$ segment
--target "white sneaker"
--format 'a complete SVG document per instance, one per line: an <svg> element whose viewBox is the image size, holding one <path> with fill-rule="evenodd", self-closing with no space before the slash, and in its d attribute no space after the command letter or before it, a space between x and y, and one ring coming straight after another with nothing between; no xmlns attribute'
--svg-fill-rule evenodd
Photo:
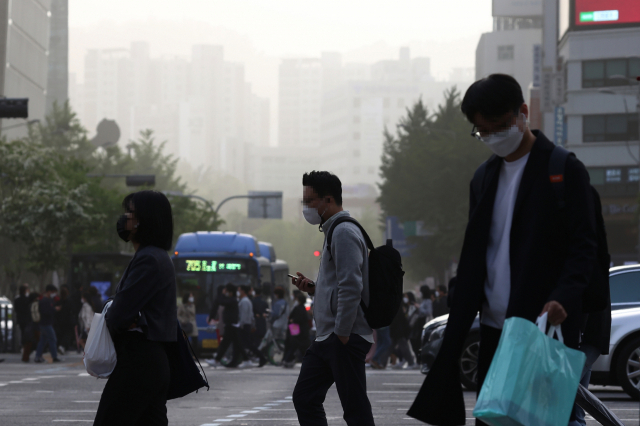
<svg viewBox="0 0 640 426"><path fill-rule="evenodd" d="M252 361L244 361L237 367L240 368L252 368L255 366L250 362Z"/></svg>
<svg viewBox="0 0 640 426"><path fill-rule="evenodd" d="M403 362L398 362L390 368L393 368L391 369L399 370L403 369L405 363Z"/></svg>
<svg viewBox="0 0 640 426"><path fill-rule="evenodd" d="M61 346L58 347L58 352L62 355L66 354L65 353L65 349Z"/></svg>
<svg viewBox="0 0 640 426"><path fill-rule="evenodd" d="M405 369L410 370L416 370L420 369L420 365L419 365L416 363L412 364L414 365L407 365L405 368Z"/></svg>
<svg viewBox="0 0 640 426"><path fill-rule="evenodd" d="M204 361L210 366L216 368L221 364L214 359L205 359Z"/></svg>

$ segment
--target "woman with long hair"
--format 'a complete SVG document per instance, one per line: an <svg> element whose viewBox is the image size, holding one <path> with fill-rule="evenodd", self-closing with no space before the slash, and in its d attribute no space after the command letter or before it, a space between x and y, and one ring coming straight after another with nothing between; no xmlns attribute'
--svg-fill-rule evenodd
<svg viewBox="0 0 640 426"><path fill-rule="evenodd" d="M122 204L124 213L117 222L117 231L121 239L132 242L135 252L117 287L113 302L106 313L106 322L112 337L117 355L117 364L104 389L93 425L167 425L166 400L170 382L170 366L165 346L170 342L176 342L177 328L176 284L174 266L167 252L172 247L173 223L171 206L165 195L159 192L146 190L127 195Z"/></svg>

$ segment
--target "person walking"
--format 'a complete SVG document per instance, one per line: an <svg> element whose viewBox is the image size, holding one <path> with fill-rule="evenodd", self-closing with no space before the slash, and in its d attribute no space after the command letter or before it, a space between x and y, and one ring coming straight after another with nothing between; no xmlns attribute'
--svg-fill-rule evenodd
<svg viewBox="0 0 640 426"><path fill-rule="evenodd" d="M248 296L251 291L251 287L247 285L243 285L239 287L239 305L238 303L241 342L244 349L243 354L245 360L241 367L249 367L253 366L247 354L247 352L252 354L259 359L259 367L263 367L267 361L266 357L257 347L254 336L255 330L255 321L253 305Z"/></svg>
<svg viewBox="0 0 640 426"><path fill-rule="evenodd" d="M285 298L285 294L284 289L280 286L276 286L274 289L274 298L272 304L270 316L271 328L272 333L275 339L284 340L286 336L286 331L288 326L289 306Z"/></svg>
<svg viewBox="0 0 640 426"><path fill-rule="evenodd" d="M195 299L193 293L185 293L182 297L182 304L178 307L177 316L178 320L183 331L189 338L193 347L197 347L198 339L198 330L196 320Z"/></svg>
<svg viewBox="0 0 640 426"><path fill-rule="evenodd" d="M288 342L283 359L283 366L286 368L293 368L296 361L296 353L299 351L301 355L304 355L309 345L310 318L305 306L306 298L305 294L299 294L296 305L292 310L288 318L287 342Z"/></svg>
<svg viewBox="0 0 640 426"><path fill-rule="evenodd" d="M19 296L15 298L13 305L15 310L16 318L20 331L22 351L22 362L29 362L29 355L31 351L32 344L32 336L28 336L28 327L32 322L30 309L29 292L29 285L25 283L19 287Z"/></svg>
<svg viewBox="0 0 640 426"><path fill-rule="evenodd" d="M409 341L414 354L418 354L421 349L422 343L422 333L425 323L420 316L420 306L417 302L413 292L409 291L403 295L403 303L405 298L407 299L407 316L409 323L410 330Z"/></svg>
<svg viewBox="0 0 640 426"><path fill-rule="evenodd" d="M87 291L81 295L82 306L78 315L79 342L83 350L85 346L86 342L93 318L94 312L90 303L89 304L89 300L91 300L91 296Z"/></svg>
<svg viewBox="0 0 640 426"><path fill-rule="evenodd" d="M40 334L40 339L37 346L34 362L39 363L45 362L42 356L46 344L48 346L54 363L55 362L61 362L57 353L57 340L56 333L54 329L55 312L60 310L60 306L54 306L54 298L57 292L57 288L51 284L45 286L45 292L38 304L38 310L40 318L39 326Z"/></svg>
<svg viewBox="0 0 640 426"><path fill-rule="evenodd" d="M74 329L77 322L73 312L72 302L69 296L69 287L63 284L60 288L60 298L54 305L59 307L55 314L55 322L54 329L55 329L58 342L58 352L64 355L71 345L71 344L74 339Z"/></svg>
<svg viewBox="0 0 640 426"><path fill-rule="evenodd" d="M257 287L253 289L253 295L252 304L256 330L253 334L253 339L256 346L260 344L266 333L267 329L267 322L269 307L268 309L268 304L264 299L262 295L262 288ZM264 285L268 287L268 284Z"/></svg>
<svg viewBox="0 0 640 426"><path fill-rule="evenodd" d="M326 171L314 171L303 176L303 214L308 223L319 226L326 236L329 231L333 231L331 246L324 245L316 284L297 271L298 278L292 278L292 283L300 290L314 295L314 316L318 335L305 354L296 386L293 393L293 403L301 426L328 425L323 403L328 389L335 383L344 413L343 417L347 425L370 426L374 424L371 406L366 390L365 358L373 342L373 331L366 321L360 302L369 303L368 248L360 228L352 222L341 223L332 230L332 225L338 218L351 216L342 207L342 187L338 177Z"/></svg>
<svg viewBox="0 0 640 426"><path fill-rule="evenodd" d="M27 328L27 333L30 339L32 344L28 348L26 355L23 352L23 361L28 363L30 354L37 346L39 342L40 338L40 321L39 302L41 297L40 293L36 292L30 292L29 297L29 304L31 320Z"/></svg>
<svg viewBox="0 0 640 426"><path fill-rule="evenodd" d="M441 284L438 288L438 292L437 296L433 302L433 317L436 318L440 316L448 314L449 312L448 301L447 303L448 296L447 287Z"/></svg>
<svg viewBox="0 0 640 426"><path fill-rule="evenodd" d="M225 288L222 294L218 296L212 308L211 314L217 313L219 305L224 307L223 315L224 329L224 334L220 345L217 350L216 357L211 360L205 360L210 366L215 367L219 366L227 350L233 344L233 357L231 362L224 366L228 368L237 368L242 360L244 350L241 341L239 315L239 309L237 295L237 288L233 283L228 283Z"/></svg>
<svg viewBox="0 0 640 426"><path fill-rule="evenodd" d="M98 426L125 425L145 425L164 426L168 424L166 404L170 381L170 366L166 345L177 341L177 330L176 281L173 263L167 252L172 247L173 223L171 204L165 195L157 191L146 190L130 194L124 198L122 205L125 212L118 220L116 229L120 238L126 242L132 242L135 253L118 284L113 301L106 313L106 322L113 340L117 356L117 363L102 392L94 423Z"/></svg>
<svg viewBox="0 0 640 426"><path fill-rule="evenodd" d="M407 369L415 369L417 366L412 352L409 346L409 339L411 332L409 321L407 314L410 302L406 293L403 297L403 302L390 326L391 345L391 349L398 355L398 359L392 368L397 369L403 369L406 363Z"/></svg>
<svg viewBox="0 0 640 426"><path fill-rule="evenodd" d="M542 132L528 129L527 120L529 111L518 83L513 77L502 74L493 74L472 84L461 102L462 111L473 125L472 133L495 154L480 167L471 183L469 218L459 262L451 309L440 350L408 415L424 422L436 425L465 423L465 407L459 375L459 360L467 334L476 316L480 310L480 342L477 369L477 387L480 391L499 342L505 318L518 317L534 322L545 312L551 325L561 325L565 346L578 349L582 316L582 295L590 280L593 267L597 264L597 245L594 201L586 167L573 155L566 159L564 174L554 177L565 185L566 200L561 212L549 172L550 157L555 146Z"/></svg>

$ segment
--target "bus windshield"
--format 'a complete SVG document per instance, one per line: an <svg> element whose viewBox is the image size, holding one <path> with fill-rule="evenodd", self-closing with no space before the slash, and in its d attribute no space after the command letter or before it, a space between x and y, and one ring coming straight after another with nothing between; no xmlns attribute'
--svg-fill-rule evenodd
<svg viewBox="0 0 640 426"><path fill-rule="evenodd" d="M209 314L217 294L219 287L231 283L237 286L244 285L255 286L258 282L258 272L256 262L252 259L228 257L197 257L191 258L174 258L177 284L177 295L180 300L183 295L191 293L195 298L196 314Z"/></svg>

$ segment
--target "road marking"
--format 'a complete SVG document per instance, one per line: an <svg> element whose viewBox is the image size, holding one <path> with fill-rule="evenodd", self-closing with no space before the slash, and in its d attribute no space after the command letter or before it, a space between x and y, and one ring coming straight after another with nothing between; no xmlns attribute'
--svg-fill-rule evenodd
<svg viewBox="0 0 640 426"><path fill-rule="evenodd" d="M267 406L278 406L281 404L277 403L267 403L263 405Z"/></svg>
<svg viewBox="0 0 640 426"><path fill-rule="evenodd" d="M284 400L278 400L274 402L282 403L284 403L293 402L290 400L286 400L286 399Z"/></svg>
<svg viewBox="0 0 640 426"><path fill-rule="evenodd" d="M234 420L235 419L216 419L213 421L218 422L230 422Z"/></svg>
<svg viewBox="0 0 640 426"><path fill-rule="evenodd" d="M413 391L396 391L389 390L385 391L367 391L367 393L380 393L389 394L408 393L414 394L417 392Z"/></svg>
<svg viewBox="0 0 640 426"><path fill-rule="evenodd" d="M292 397L291 396L287 396L286 398L285 396L285 399L290 400L292 400Z"/></svg>
<svg viewBox="0 0 640 426"><path fill-rule="evenodd" d="M244 410L246 411L242 411L241 413L250 414L252 414L260 412L259 410Z"/></svg>
<svg viewBox="0 0 640 426"><path fill-rule="evenodd" d="M86 420L68 419L54 419L53 422L82 422L91 423L95 421L93 420Z"/></svg>
<svg viewBox="0 0 640 426"><path fill-rule="evenodd" d="M96 410L42 410L39 412L44 413L96 413Z"/></svg>
<svg viewBox="0 0 640 426"><path fill-rule="evenodd" d="M34 392L41 393L53 393L53 391L51 390L37 390Z"/></svg>
<svg viewBox="0 0 640 426"><path fill-rule="evenodd" d="M98 403L101 401L95 401L83 400L81 401L73 401L71 402L78 403Z"/></svg>
<svg viewBox="0 0 640 426"><path fill-rule="evenodd" d="M218 423L214 423L216 424L203 424L199 426L220 426L220 424Z"/></svg>
<svg viewBox="0 0 640 426"><path fill-rule="evenodd" d="M231 414L233 415L229 415L226 417L233 418L237 418L246 417L246 414Z"/></svg>
<svg viewBox="0 0 640 426"><path fill-rule="evenodd" d="M78 376L85 377L90 376L90 374L85 372L81 373L79 373Z"/></svg>
<svg viewBox="0 0 640 426"><path fill-rule="evenodd" d="M393 386L422 386L422 384L420 383L415 383L417 384L411 383L382 383L382 385Z"/></svg>
<svg viewBox="0 0 640 426"><path fill-rule="evenodd" d="M272 408L268 407L253 407L253 409L258 410L268 410Z"/></svg>

